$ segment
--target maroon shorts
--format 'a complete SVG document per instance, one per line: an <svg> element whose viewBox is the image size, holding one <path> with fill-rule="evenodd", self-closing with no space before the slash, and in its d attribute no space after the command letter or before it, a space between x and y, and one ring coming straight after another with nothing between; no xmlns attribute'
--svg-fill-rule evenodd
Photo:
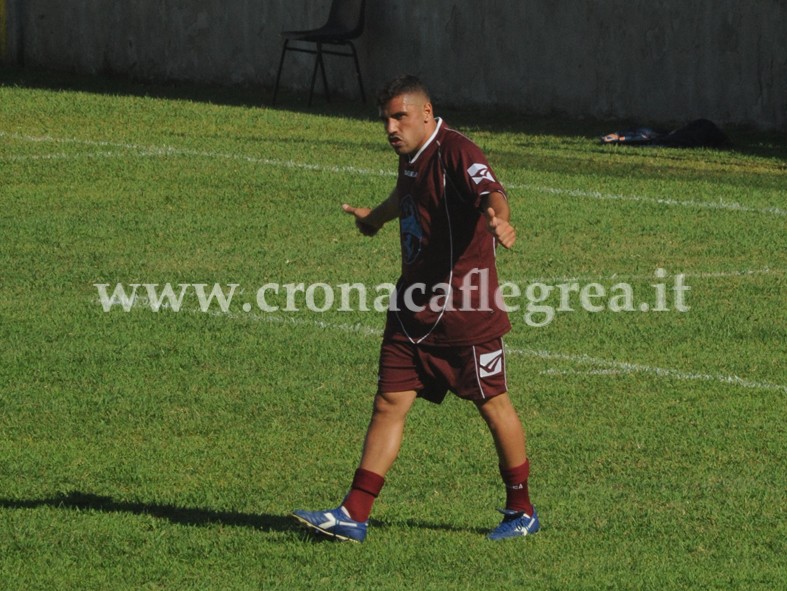
<svg viewBox="0 0 787 591"><path fill-rule="evenodd" d="M449 390L461 398L472 400L483 400L507 392L505 360L502 337L480 345L452 346L426 346L388 339L384 339L381 347L378 384L378 392L391 392L416 391L420 397L438 404L442 402Z"/></svg>

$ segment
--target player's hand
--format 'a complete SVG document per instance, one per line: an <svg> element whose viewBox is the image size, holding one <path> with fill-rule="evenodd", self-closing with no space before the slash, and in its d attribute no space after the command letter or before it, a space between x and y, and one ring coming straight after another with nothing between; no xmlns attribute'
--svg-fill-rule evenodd
<svg viewBox="0 0 787 591"><path fill-rule="evenodd" d="M343 211L354 216L356 226L362 234L369 237L373 236L378 232L380 228L364 220L368 217L372 210L366 207L354 207L344 203L342 206Z"/></svg>
<svg viewBox="0 0 787 591"><path fill-rule="evenodd" d="M516 233L514 228L509 222L502 219L497 216L493 208L489 207L484 211L486 219L488 232L494 236L504 247L508 249L512 247L516 239Z"/></svg>

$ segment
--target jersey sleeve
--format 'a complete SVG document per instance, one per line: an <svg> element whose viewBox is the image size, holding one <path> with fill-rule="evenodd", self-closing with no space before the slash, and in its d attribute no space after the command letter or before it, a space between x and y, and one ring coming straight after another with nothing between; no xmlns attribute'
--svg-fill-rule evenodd
<svg viewBox="0 0 787 591"><path fill-rule="evenodd" d="M499 192L506 196L504 188L495 175L481 149L466 137L454 132L454 136L445 142L443 149L443 159L449 183L475 208L480 208L483 197L493 192Z"/></svg>

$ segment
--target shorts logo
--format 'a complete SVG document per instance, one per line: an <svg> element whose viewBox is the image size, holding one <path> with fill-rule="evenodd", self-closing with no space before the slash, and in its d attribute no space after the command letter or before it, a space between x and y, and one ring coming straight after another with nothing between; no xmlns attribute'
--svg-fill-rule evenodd
<svg viewBox="0 0 787 591"><path fill-rule="evenodd" d="M479 357L479 374L480 378L483 378L499 374L503 369L503 349L489 353L481 354Z"/></svg>
<svg viewBox="0 0 787 591"><path fill-rule="evenodd" d="M476 185L480 184L484 179L492 182L496 182L488 166L480 163L476 163L467 169L467 172L475 183Z"/></svg>

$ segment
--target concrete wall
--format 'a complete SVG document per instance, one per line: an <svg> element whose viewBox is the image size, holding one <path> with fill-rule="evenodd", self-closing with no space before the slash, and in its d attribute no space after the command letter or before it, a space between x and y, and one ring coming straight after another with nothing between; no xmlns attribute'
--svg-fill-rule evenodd
<svg viewBox="0 0 787 591"><path fill-rule="evenodd" d="M720 123L752 124L762 128L787 130L787 0L430 0L368 0L366 33L358 44L367 88L374 90L387 78L404 71L420 74L430 83L439 102L468 106L502 106L532 113L552 113L670 123L705 117ZM122 73L138 77L273 86L281 44L279 30L323 24L331 0L0 0L12 6L10 27L19 27L18 46L7 53L32 66L90 73ZM336 90L351 97L357 93L350 60L335 58L328 62L329 80ZM290 55L283 82L289 88L306 88L310 75L311 57Z"/></svg>

